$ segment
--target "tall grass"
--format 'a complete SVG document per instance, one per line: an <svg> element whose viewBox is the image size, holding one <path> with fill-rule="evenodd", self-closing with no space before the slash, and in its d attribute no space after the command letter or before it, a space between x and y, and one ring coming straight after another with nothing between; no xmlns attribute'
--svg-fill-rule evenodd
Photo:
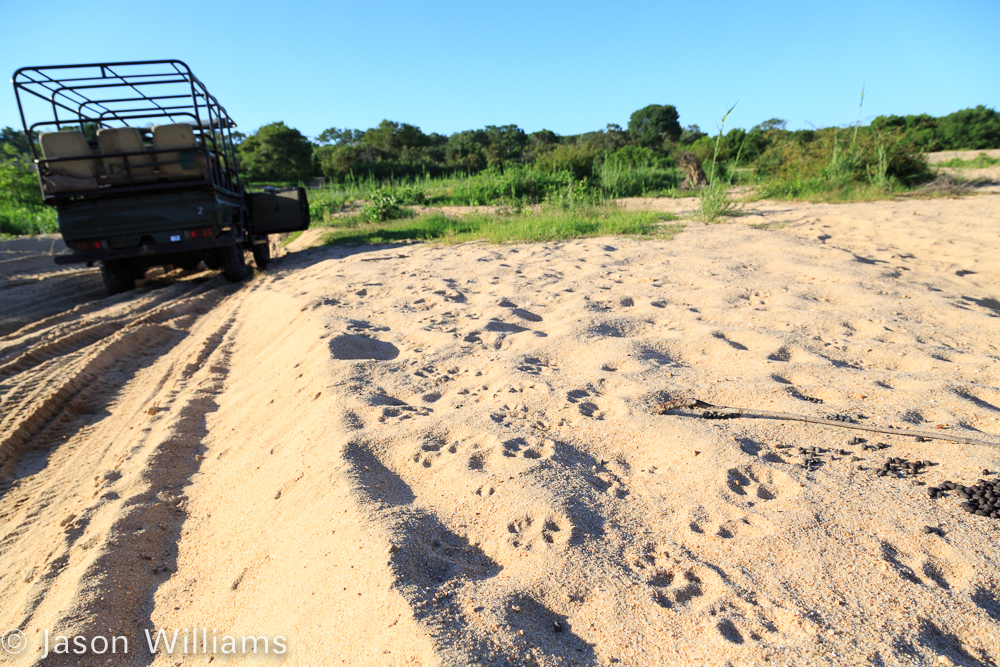
<svg viewBox="0 0 1000 667"><path fill-rule="evenodd" d="M324 243L342 245L362 245L409 241L434 241L449 244L480 240L493 243L552 241L594 236L617 235L637 235L669 238L678 232L681 226L668 223L675 218L667 214L651 212L631 212L611 205L581 203L567 208L547 204L533 211L499 215L476 213L455 217L434 213L411 219L372 223L358 216L343 219L324 236Z"/></svg>
<svg viewBox="0 0 1000 667"><path fill-rule="evenodd" d="M709 182L700 192L700 206L698 216L703 222L715 222L724 216L731 216L738 213L742 205L729 197L728 191L732 181L731 171L728 165L719 163L718 158L720 145L723 135L723 128L728 117L735 108L735 104L726 110L720 122L708 176ZM740 161L738 152L734 165Z"/></svg>
<svg viewBox="0 0 1000 667"><path fill-rule="evenodd" d="M612 198L647 196L676 188L679 183L677 171L652 164L630 164L620 160L608 159L595 169L595 177L602 191Z"/></svg>
<svg viewBox="0 0 1000 667"><path fill-rule="evenodd" d="M578 198L585 193L589 200L659 194L676 187L679 180L675 169L652 163L633 164L610 158L596 167L592 176L579 178L570 170L545 171L526 165L509 166L504 169L490 169L474 174L460 174L434 178L425 176L380 181L374 178L356 179L350 176L342 183L335 183L309 192L312 218L322 222L354 203L361 204L371 201L376 192L392 194L401 204L412 205L423 204L433 206L474 206L499 205L521 207L570 196Z"/></svg>

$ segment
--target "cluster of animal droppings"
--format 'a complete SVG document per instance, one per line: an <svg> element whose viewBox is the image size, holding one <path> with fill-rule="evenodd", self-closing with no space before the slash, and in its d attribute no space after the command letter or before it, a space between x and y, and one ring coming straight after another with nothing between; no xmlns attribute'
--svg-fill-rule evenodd
<svg viewBox="0 0 1000 667"><path fill-rule="evenodd" d="M933 465L931 461L909 461L901 457L892 457L887 459L876 473L876 475L882 477L894 472L899 476L904 476L908 475L914 477L923 472L926 467Z"/></svg>
<svg viewBox="0 0 1000 667"><path fill-rule="evenodd" d="M824 418L831 421L836 421L855 424L858 423L857 419L849 415L845 414L833 413L835 414L827 414ZM863 418L859 413L858 418Z"/></svg>
<svg viewBox="0 0 1000 667"><path fill-rule="evenodd" d="M851 462L859 462L865 460L850 450L839 448L823 448L815 446L812 447L797 447L797 452L803 456L800 466L811 472L820 467L824 462L822 455L827 454L832 462L840 459L837 457L850 457ZM862 445L863 450L884 448L889 445L870 446L865 444L867 439L859 437L852 437L845 443L849 446ZM776 449L790 449L791 445L776 445Z"/></svg>
<svg viewBox="0 0 1000 667"><path fill-rule="evenodd" d="M967 486L947 480L936 487L928 487L927 491L930 498L942 498L953 494L964 501L959 505L965 512L979 516L1000 519L1000 480L993 480L979 479L974 486ZM983 470L984 475L990 475L989 470Z"/></svg>

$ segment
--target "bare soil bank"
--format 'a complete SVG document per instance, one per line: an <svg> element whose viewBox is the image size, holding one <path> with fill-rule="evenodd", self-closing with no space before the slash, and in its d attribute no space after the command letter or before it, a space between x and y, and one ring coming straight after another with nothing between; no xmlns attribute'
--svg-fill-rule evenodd
<svg viewBox="0 0 1000 667"><path fill-rule="evenodd" d="M837 413L874 425L935 429L1000 443L1000 254L1000 196L839 205L762 203L754 215L723 225L694 225L669 242L611 238L516 246L316 248L290 253L249 284L232 287L211 273L159 276L132 293L105 298L96 269L64 270L51 264L52 239L13 241L0 248L0 627L25 629L30 646L12 665L38 662L40 633L128 635L132 651L114 664L205 664L205 655L148 655L144 629L205 627L219 634L284 636L286 665L546 665L979 664L1000 662L1000 521L964 513L955 494L930 500L926 486L998 478L1000 449L890 436L851 442L860 433L800 423L744 419L711 421L651 412L659 401L689 395L715 404L819 415ZM887 456L934 462L916 477L875 474ZM63 655L44 664L78 664L80 657Z"/></svg>

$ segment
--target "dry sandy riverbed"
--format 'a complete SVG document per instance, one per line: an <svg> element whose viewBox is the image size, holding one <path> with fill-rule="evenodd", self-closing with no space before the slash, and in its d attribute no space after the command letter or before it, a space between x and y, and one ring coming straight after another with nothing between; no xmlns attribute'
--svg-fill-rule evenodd
<svg viewBox="0 0 1000 667"><path fill-rule="evenodd" d="M652 413L658 401L688 395L717 404L817 415L844 413L866 424L928 429L1000 442L1000 252L1000 195L842 205L757 204L755 214L713 227L691 223L671 242L610 238L514 246L319 248L291 252L246 286L230 286L211 273L161 276L129 294L105 298L96 269L62 270L51 264L52 239L5 242L0 253L0 628L24 628L29 646L12 665L39 662L44 634L129 636L130 652L111 661L123 665L206 665L204 654L148 654L143 630L207 628L210 636L283 636L286 665L709 665L984 664L1000 662L1000 521L965 514L955 496L930 500L926 485L999 478L1000 450L772 420L707 420ZM874 474L886 456L934 462L916 478ZM44 664L106 664L105 657L60 656ZM803 468L800 448L823 448L813 469Z"/></svg>

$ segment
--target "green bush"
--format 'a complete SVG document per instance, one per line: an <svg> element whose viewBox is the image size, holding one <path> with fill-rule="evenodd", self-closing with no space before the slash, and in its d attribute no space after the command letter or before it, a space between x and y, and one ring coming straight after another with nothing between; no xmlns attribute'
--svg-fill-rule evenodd
<svg viewBox="0 0 1000 667"><path fill-rule="evenodd" d="M37 174L24 155L19 154L13 145L7 143L0 146L0 234L9 235L28 235L58 232L57 216L55 210L42 204L42 198Z"/></svg>
<svg viewBox="0 0 1000 667"><path fill-rule="evenodd" d="M1000 113L992 109L980 105L976 107L955 112L939 119L938 128L942 150L972 150L1000 148Z"/></svg>
<svg viewBox="0 0 1000 667"><path fill-rule="evenodd" d="M996 110L980 105L976 107L957 111L942 117L936 118L925 114L901 116L879 116L872 121L871 127L877 131L891 130L903 134L917 146L925 151L964 150L975 150L1000 148L1000 114Z"/></svg>
<svg viewBox="0 0 1000 667"><path fill-rule="evenodd" d="M54 233L58 232L58 225L56 211L50 207L42 206L19 206L8 202L0 201L0 235L30 235Z"/></svg>
<svg viewBox="0 0 1000 667"><path fill-rule="evenodd" d="M379 222L408 217L412 217L412 211L405 208L400 200L392 190L387 188L380 188L372 193L369 200L362 209L361 216L371 222Z"/></svg>
<svg viewBox="0 0 1000 667"><path fill-rule="evenodd" d="M593 168L596 155L594 150L589 144L575 145L561 144L535 161L536 168L543 172L554 172L567 171L572 172L575 178L580 179L591 176L593 172Z"/></svg>
<svg viewBox="0 0 1000 667"><path fill-rule="evenodd" d="M0 146L0 200L23 206L35 206L43 204L38 177L36 172L26 157L19 155L9 146Z"/></svg>
<svg viewBox="0 0 1000 667"><path fill-rule="evenodd" d="M842 187L849 182L866 184L874 177L886 180L894 180L905 185L918 184L929 179L932 175L919 147L905 133L889 130L881 132L869 129L857 132L835 128L812 132L795 133L791 136L775 141L754 164L758 176L765 179L788 181L807 181L822 177L833 187Z"/></svg>
<svg viewBox="0 0 1000 667"><path fill-rule="evenodd" d="M426 202L426 197L423 190L415 186L408 185L404 185L393 188L393 192L399 203L405 205L422 205Z"/></svg>

